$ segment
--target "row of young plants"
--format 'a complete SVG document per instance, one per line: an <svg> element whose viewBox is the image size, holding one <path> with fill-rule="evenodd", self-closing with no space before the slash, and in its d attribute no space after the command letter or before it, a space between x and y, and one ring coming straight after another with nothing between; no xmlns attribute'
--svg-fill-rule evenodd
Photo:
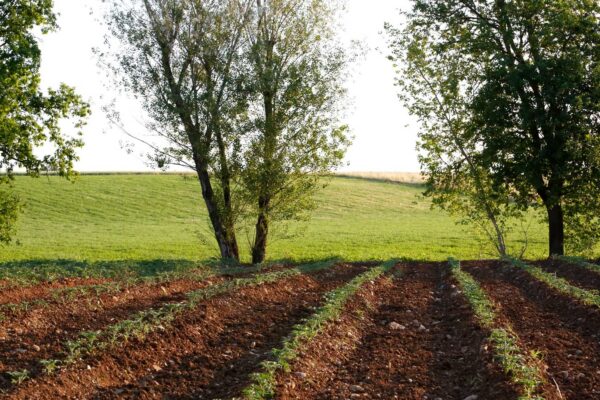
<svg viewBox="0 0 600 400"><path fill-rule="evenodd" d="M576 299L587 305L600 307L600 296L597 291L587 290L573 285L563 278L559 277L555 274L546 272L537 266L533 266L515 258L506 258L511 264L525 271L536 279L544 283L548 286L568 296Z"/></svg>
<svg viewBox="0 0 600 400"><path fill-rule="evenodd" d="M84 357L95 354L105 350L123 346L130 339L142 340L149 334L158 330L163 330L181 314L194 308L201 302L243 287L251 287L271 283L298 275L311 273L331 267L339 261L334 259L276 271L258 274L248 277L231 279L215 285L189 292L185 301L166 304L160 307L137 312L132 317L108 326L102 330L81 332L77 339L67 341L63 344L64 352L60 359L48 359L39 361L45 374L52 374L60 368L73 364ZM26 370L9 372L15 378L12 383L20 383L29 378L30 372ZM257 267L252 270L259 270L265 267ZM244 272L249 272L253 269L243 269Z"/></svg>
<svg viewBox="0 0 600 400"><path fill-rule="evenodd" d="M7 313L14 314L24 313L33 308L43 309L53 304L70 302L79 299L117 293L140 284L163 284L176 279L190 279L202 281L218 274L219 273L206 269L193 270L177 273L169 273L148 277L128 278L97 284L81 285L66 287L61 287L51 290L47 297L12 303L0 304L0 323L6 319Z"/></svg>
<svg viewBox="0 0 600 400"><path fill-rule="evenodd" d="M471 306L476 317L482 327L490 332L489 340L493 348L495 358L512 381L521 391L520 400L544 400L537 393L544 380L537 352L533 351L528 353L521 348L518 336L509 324L498 321L496 314L496 308L485 292L474 278L462 269L459 261L451 258L449 262L453 275Z"/></svg>
<svg viewBox="0 0 600 400"><path fill-rule="evenodd" d="M564 262L573 264L591 271L600 274L600 265L588 262L586 259L580 257L566 256L558 256L557 259Z"/></svg>
<svg viewBox="0 0 600 400"><path fill-rule="evenodd" d="M295 326L290 335L284 342L281 348L272 350L272 360L264 361L261 365L261 371L252 375L252 383L243 390L243 398L247 400L257 400L270 399L275 398L278 372L288 373L291 371L291 364L298 356L305 346L331 323L340 317L348 300L366 283L374 280L386 273L397 264L397 260L391 260L381 265L373 268L356 277L345 285L325 294L325 303L310 317L304 322Z"/></svg>
<svg viewBox="0 0 600 400"><path fill-rule="evenodd" d="M257 273L264 269L272 267L272 264L264 264L259 266L247 267L207 268L197 268L189 270L173 271L165 272L150 276L134 277L124 277L120 279L99 284L81 285L69 287L63 287L54 289L50 292L49 297L13 303L0 304L0 322L5 321L7 313L13 314L19 314L27 311L33 308L38 308L42 309L58 302L63 303L90 296L97 297L103 295L118 293L122 291L141 284L152 285L158 285L181 279L199 281L203 281L212 277L223 275L235 275L247 273Z"/></svg>

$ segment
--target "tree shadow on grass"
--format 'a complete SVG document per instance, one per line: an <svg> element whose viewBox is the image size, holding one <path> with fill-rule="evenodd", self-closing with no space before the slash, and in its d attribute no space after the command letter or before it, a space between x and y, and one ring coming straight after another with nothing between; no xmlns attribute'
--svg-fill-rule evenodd
<svg viewBox="0 0 600 400"><path fill-rule="evenodd" d="M6 261L0 263L0 280L19 281L29 282L34 281L50 281L63 278L140 278L157 276L161 274L177 273L199 268L217 268L214 263L182 259L125 260L105 261L92 261L65 259L31 259L27 260Z"/></svg>

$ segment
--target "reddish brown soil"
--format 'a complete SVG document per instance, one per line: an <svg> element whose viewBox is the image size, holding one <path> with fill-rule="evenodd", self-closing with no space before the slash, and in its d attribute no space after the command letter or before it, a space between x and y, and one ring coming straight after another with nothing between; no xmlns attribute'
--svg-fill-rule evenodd
<svg viewBox="0 0 600 400"><path fill-rule="evenodd" d="M157 285L143 284L129 288L119 293L91 297L63 303L50 303L45 307L38 308L20 318L10 318L0 326L0 390L11 387L6 371L30 370L34 376L40 372L39 360L61 358L60 354L63 350L63 343L77 337L80 332L100 329L125 318L136 312L170 302L184 300L186 292L203 287L223 278L211 278L210 280L199 282L188 280L176 280Z"/></svg>
<svg viewBox="0 0 600 400"><path fill-rule="evenodd" d="M367 287L347 306L345 314L339 322L331 326L310 345L294 365L292 374L279 377L279 399L346 399L350 398L413 399L463 399L471 395L478 395L480 399L515 399L517 395L504 374L498 370L483 344L488 333L481 330L473 317L469 306L450 284L445 268L438 264L405 265L403 277L393 282L382 280L373 287ZM403 325L405 329L391 329L392 322Z"/></svg>
<svg viewBox="0 0 600 400"><path fill-rule="evenodd" d="M105 279L70 278L66 278L50 282L43 282L39 284L28 286L9 285L5 287L0 288L0 304L16 303L24 301L41 299L49 297L53 291L57 289L88 285L92 285L105 283L109 281Z"/></svg>
<svg viewBox="0 0 600 400"><path fill-rule="evenodd" d="M497 262L474 262L462 264L466 270L475 276L489 295L499 306L502 314L511 324L525 345L531 350L535 349L542 352L544 361L548 367L548 375L555 380L564 398L569 399L600 399L600 310L586 306L561 294L530 277L526 272L513 268L506 267ZM547 389L546 398L560 398L554 389Z"/></svg>
<svg viewBox="0 0 600 400"><path fill-rule="evenodd" d="M162 332L149 335L143 342L133 341L118 350L98 355L96 359L88 360L89 367L83 366L66 370L54 377L43 377L28 383L7 397L19 399L142 398L226 398L238 392L248 383L249 373L259 368L259 363L268 357L270 349L278 346L294 325L312 313L321 302L323 293L341 284L364 269L360 267L340 266L328 271L311 276L301 275L277 283L239 290L231 294L215 298L201 304L194 312L190 312L177 319L171 327Z"/></svg>
<svg viewBox="0 0 600 400"><path fill-rule="evenodd" d="M536 262L532 264L542 267L547 272L555 273L558 276L567 279L571 283L579 287L591 290L600 290L600 274L594 272L583 267L556 260L548 260L544 261Z"/></svg>

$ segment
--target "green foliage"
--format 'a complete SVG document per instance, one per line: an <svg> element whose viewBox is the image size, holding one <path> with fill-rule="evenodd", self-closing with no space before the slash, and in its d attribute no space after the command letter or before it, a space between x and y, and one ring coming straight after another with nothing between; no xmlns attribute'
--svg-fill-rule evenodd
<svg viewBox="0 0 600 400"><path fill-rule="evenodd" d="M513 382L523 389L523 395L519 397L519 400L543 400L543 397L535 394L543 381L537 360L533 353L528 356L524 354L518 343L518 337L514 332L498 328L491 329L490 340L495 350L495 356L502 366L505 372L513 378Z"/></svg>
<svg viewBox="0 0 600 400"><path fill-rule="evenodd" d="M506 236L511 227L510 220L521 216L521 212L511 200L510 192L501 187L493 185L489 172L478 160L482 140L477 127L472 124L473 114L470 105L477 90L470 85L476 78L466 59L456 56L456 49L446 48L444 52L437 51L436 42L430 42L419 24L410 22L404 29L398 29L387 24L386 29L390 39L391 59L398 74L396 84L400 90L400 97L410 113L418 118L420 125L418 148L421 152L419 156L422 172L426 179L426 195L431 197L433 205L461 218L459 222L473 227L482 234L501 256L506 254Z"/></svg>
<svg viewBox="0 0 600 400"><path fill-rule="evenodd" d="M0 185L9 183L15 168L24 168L30 176L38 176L42 170L56 171L62 176L68 177L73 174L73 162L78 159L74 151L84 143L78 138L70 138L62 135L60 125L64 119L72 119L77 130L81 129L89 112L89 108L71 88L62 84L59 89L51 89L45 94L40 89L40 70L41 56L35 32L38 28L44 34L56 28L55 17L52 11L53 0L15 0L0 4L0 94L0 168L3 172L0 176ZM0 243L10 243L13 233L19 210L18 198L4 189L0 189ZM54 152L40 157L40 151L47 151L48 147Z"/></svg>
<svg viewBox="0 0 600 400"><path fill-rule="evenodd" d="M184 166L197 171L213 229L223 257L228 248L237 260L236 225L253 226L258 217L262 243L265 247L269 221L306 218L313 205L312 196L320 186L319 175L341 164L347 142L346 127L338 122L339 104L343 98L342 77L346 63L345 52L333 41L334 7L332 0L271 0L263 3L252 0L202 1L197 0L169 1L136 1L112 0L107 20L111 33L107 41L112 60L108 62L118 85L139 97L151 120L147 127L162 138L158 140L133 137L154 149L152 158L161 169L170 165ZM118 124L118 112L110 116Z"/></svg>
<svg viewBox="0 0 600 400"><path fill-rule="evenodd" d="M253 128L246 137L248 145L244 150L243 185L249 206L248 212L254 221L257 217L253 254L261 253L254 261L262 261L270 222L306 218L315 205L313 199L315 192L324 185L320 176L341 165L348 144L347 127L340 123L339 118L345 91L343 85L348 63L347 51L336 41L335 30L338 10L336 2L331 0L258 0L247 30L247 60L251 66L247 79L255 99L252 106L260 110L253 118Z"/></svg>
<svg viewBox="0 0 600 400"><path fill-rule="evenodd" d="M64 138L60 133L59 122L65 118L75 118L75 128L81 128L89 112L89 108L75 93L72 88L63 85L57 90L49 90L47 94L40 92L40 52L34 30L40 28L43 34L56 29L55 16L52 11L53 2L49 0L16 0L3 5L0 14L0 91L3 95L0 100L0 142L3 148L0 166L9 173L16 167L24 167L31 175L37 175L41 170L50 169L66 176L72 173L73 162L76 158L74 150L82 145L81 140ZM54 146L54 153L41 158L37 157L34 150L47 145Z"/></svg>
<svg viewBox="0 0 600 400"><path fill-rule="evenodd" d="M76 185L54 178L31 180L16 176L15 189L26 205L17 237L22 245L4 249L0 255L0 277L21 275L25 281L31 274L40 279L52 279L64 272L67 276L88 273L115 277L145 275L155 272L206 265L205 261L215 254L215 246L208 240L212 234L206 230L207 213L197 202L201 190L194 177L184 178L174 175L81 175ZM430 209L430 201L420 195L424 186L411 184L400 184L355 178L333 177L326 188L316 195L317 208L308 222L293 222L288 225L290 236L271 241L269 260L287 259L296 263L336 257L351 261L381 260L393 255L422 260L443 260L452 255L466 259L476 259L494 256L473 232L455 224L454 219L439 211ZM528 217L534 220L528 238L528 258L544 257L547 236L534 213ZM516 232L508 243L509 248L522 248L525 238ZM242 252L247 254L248 247L242 247ZM201 242L193 239L198 237L205 239Z"/></svg>
<svg viewBox="0 0 600 400"><path fill-rule="evenodd" d="M592 291L580 288L571 284L565 279L544 271L538 267L530 265L520 260L509 258L507 260L513 264L529 273L530 275L549 286L566 295L579 300L585 304L593 306L600 307L600 295L597 290Z"/></svg>
<svg viewBox="0 0 600 400"><path fill-rule="evenodd" d="M61 361L57 359L49 359L47 360L40 360L40 363L43 367L44 372L47 374L53 374L59 367L61 363Z"/></svg>
<svg viewBox="0 0 600 400"><path fill-rule="evenodd" d="M8 244L12 241L16 228L16 222L20 213L22 210L22 205L18 196L6 189L0 189L0 243Z"/></svg>
<svg viewBox="0 0 600 400"><path fill-rule="evenodd" d="M390 29L394 59L409 63L399 68L408 73L401 84L407 91L412 110L421 120L425 134L422 146L426 153L423 160L428 170L447 178L440 181L432 175L433 183L443 183L460 172L457 167L470 161L457 152L458 145L465 146L476 171L481 171L501 204L524 208L545 206L550 227L550 254L563 253L563 214L565 218L568 245L575 249L589 248L600 235L597 198L600 191L600 121L597 117L600 110L600 48L596 45L600 40L599 24L600 4L594 1L529 1L523 2L454 0L443 2L415 0L404 29ZM438 125L442 130L438 135L435 131ZM431 92L442 94L437 99Z"/></svg>
<svg viewBox="0 0 600 400"><path fill-rule="evenodd" d="M303 347L323 330L328 324L339 318L347 302L365 283L376 279L398 264L396 260L391 260L378 267L373 268L355 278L347 284L326 294L325 303L310 317L302 324L295 326L289 338L285 340L282 347L272 351L274 360L262 362L262 371L253 375L253 383L243 390L244 398L251 400L271 399L275 397L276 375L279 371L290 372L290 363L296 358Z"/></svg>
<svg viewBox="0 0 600 400"><path fill-rule="evenodd" d="M449 262L453 275L460 285L464 293L472 307L477 318L484 327L490 329L494 326L495 320L495 313L493 304L484 291L471 275L461 269L459 261L450 257Z"/></svg>
<svg viewBox="0 0 600 400"><path fill-rule="evenodd" d="M450 257L449 262L453 276L457 281L465 296L473 309L475 315L482 326L490 331L490 341L493 347L495 359L499 362L505 372L521 390L522 394L518 399L523 400L544 400L536 394L544 379L539 366L539 361L533 352L528 355L520 348L518 336L508 324L504 326L496 320L496 308L483 289L471 275L461 269L460 262Z"/></svg>
<svg viewBox="0 0 600 400"><path fill-rule="evenodd" d="M29 379L29 371L27 370L23 370L19 371L8 371L7 373L9 376L12 384L17 385L19 385Z"/></svg>

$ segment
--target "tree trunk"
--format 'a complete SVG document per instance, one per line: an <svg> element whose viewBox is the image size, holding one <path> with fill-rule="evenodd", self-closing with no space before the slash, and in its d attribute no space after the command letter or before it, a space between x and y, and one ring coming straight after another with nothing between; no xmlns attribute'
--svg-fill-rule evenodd
<svg viewBox="0 0 600 400"><path fill-rule="evenodd" d="M252 264L258 264L264 262L266 255L267 240L269 227L268 222L268 215L269 199L263 197L259 199L259 213L255 229L255 238L252 250Z"/></svg>
<svg viewBox="0 0 600 400"><path fill-rule="evenodd" d="M214 193L208 172L206 168L201 167L197 169L197 173L200 183L203 195L211 223L214 231L215 237L219 247L221 258L239 261L239 251L236 238L235 233L231 228L227 229L222 217L219 212L217 204L214 197Z"/></svg>
<svg viewBox="0 0 600 400"><path fill-rule="evenodd" d="M549 228L549 256L560 255L564 255L564 217L562 207L559 203L554 205L545 207L547 208Z"/></svg>

